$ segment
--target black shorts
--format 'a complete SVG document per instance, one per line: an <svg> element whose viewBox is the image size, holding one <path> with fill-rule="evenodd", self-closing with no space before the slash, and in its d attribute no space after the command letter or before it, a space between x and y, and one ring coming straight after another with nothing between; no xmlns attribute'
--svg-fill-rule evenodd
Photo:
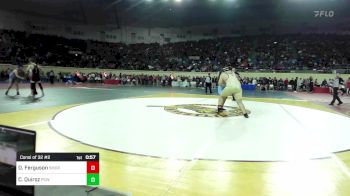
<svg viewBox="0 0 350 196"><path fill-rule="evenodd" d="M40 82L40 77L35 76L31 78L33 79L30 81L36 82L34 83Z"/></svg>

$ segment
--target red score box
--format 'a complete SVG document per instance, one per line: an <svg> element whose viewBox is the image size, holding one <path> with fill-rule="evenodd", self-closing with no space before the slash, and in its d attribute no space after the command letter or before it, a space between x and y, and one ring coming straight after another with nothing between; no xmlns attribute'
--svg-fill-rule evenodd
<svg viewBox="0 0 350 196"><path fill-rule="evenodd" d="M88 174L93 173L99 173L99 162L95 161L88 161L87 164L87 172Z"/></svg>

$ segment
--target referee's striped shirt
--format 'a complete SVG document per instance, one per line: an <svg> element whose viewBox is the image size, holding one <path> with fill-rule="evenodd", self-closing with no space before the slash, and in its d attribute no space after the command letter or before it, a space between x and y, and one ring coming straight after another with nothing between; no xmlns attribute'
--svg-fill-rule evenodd
<svg viewBox="0 0 350 196"><path fill-rule="evenodd" d="M335 78L333 82L333 87L335 88L339 88L339 83L340 79L339 78Z"/></svg>

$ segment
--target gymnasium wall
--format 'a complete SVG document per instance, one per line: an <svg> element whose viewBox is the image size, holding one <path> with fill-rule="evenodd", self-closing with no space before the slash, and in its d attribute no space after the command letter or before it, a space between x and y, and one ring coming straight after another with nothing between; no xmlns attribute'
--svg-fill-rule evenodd
<svg viewBox="0 0 350 196"><path fill-rule="evenodd" d="M218 27L208 26L200 26L181 28L171 27L173 28L144 27L126 26L119 28L115 25L93 25L73 24L68 21L63 21L52 19L38 17L24 14L14 13L8 11L0 10L0 29L7 29L32 33L48 35L54 35L64 37L70 39L94 40L99 41L116 43L120 42L128 44L137 43L158 43L163 44L171 42L179 42L195 40L208 39L225 36L233 36L237 35L229 31L229 27L223 25L218 29L225 28L227 30L221 30L214 34L211 32Z"/></svg>
<svg viewBox="0 0 350 196"><path fill-rule="evenodd" d="M57 74L60 72L65 73L72 73L78 71L83 73L100 72L105 72L103 71L110 72L114 74L138 74L157 75L161 75L159 76L166 75L174 74L177 76L191 76L189 77L198 76L205 76L210 73L214 76L218 74L215 72L184 72L162 71L155 71L133 70L123 70L107 69L85 68L63 67L44 66L46 67L42 67L45 72L52 70ZM270 72L266 73L252 72L241 72L240 74L244 77L258 77L256 78L263 77L276 77L277 79L281 78L283 79L287 78L289 79L297 77L302 78L307 78L311 76L316 79L320 82L324 79L334 78L335 74L308 73L276 73ZM9 68L13 69L16 66L7 64L0 64L0 71ZM340 76L344 79L348 79L350 76L350 74L343 74Z"/></svg>
<svg viewBox="0 0 350 196"><path fill-rule="evenodd" d="M146 27L124 26L119 28L115 25L93 25L79 24L68 21L64 21L52 18L44 18L23 13L16 13L8 11L0 10L0 29L10 29L32 33L61 36L70 39L96 40L106 42L111 42L115 43L120 42L129 44L136 43L158 43L163 44L171 42L176 42L191 41L216 38L221 37L227 37L267 33L279 34L298 33L341 33L349 34L350 32L344 30L341 21L337 23L321 20L308 23L302 23L285 18L286 22L278 23L261 18L258 23L252 23L248 25L243 21L234 21L228 24L216 24L166 28L156 27ZM304 28L308 25L308 30Z"/></svg>

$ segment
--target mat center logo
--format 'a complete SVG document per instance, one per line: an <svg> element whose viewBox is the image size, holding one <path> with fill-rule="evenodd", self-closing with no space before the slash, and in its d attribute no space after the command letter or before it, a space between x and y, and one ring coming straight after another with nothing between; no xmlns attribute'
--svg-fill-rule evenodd
<svg viewBox="0 0 350 196"><path fill-rule="evenodd" d="M218 113L217 110L217 106L213 104L183 104L179 105L164 106L165 111L177 114L190 116L203 117L215 117L219 118L226 117L240 116L244 114L242 112L238 107L226 106L225 107L225 111Z"/></svg>

